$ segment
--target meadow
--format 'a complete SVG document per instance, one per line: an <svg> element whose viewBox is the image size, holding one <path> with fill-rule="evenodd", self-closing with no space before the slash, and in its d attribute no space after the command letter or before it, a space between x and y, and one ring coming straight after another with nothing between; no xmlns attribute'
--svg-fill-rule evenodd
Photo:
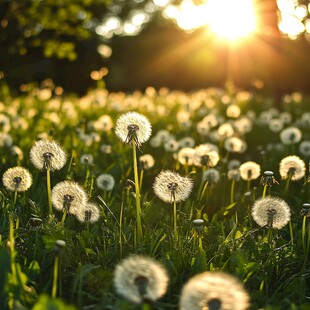
<svg viewBox="0 0 310 310"><path fill-rule="evenodd" d="M288 94L283 97L282 110L276 108L273 99L259 91L253 93L241 90L210 88L189 92L149 88L143 92L113 93L103 89L90 90L85 96L63 95L59 89L47 84L39 88L25 85L22 93L17 96L3 93L0 102L1 201L0 216L0 309L167 309L185 309L186 302L181 303L184 285L192 278L206 272L231 275L248 296L244 308L238 307L238 297L233 298L233 286L218 292L217 285L209 287L202 306L192 306L192 309L310 309L310 266L309 259L310 237L309 165L310 153L310 98L299 93ZM138 258L138 264L132 263L133 268L119 265L131 257ZM150 259L150 267L145 263L141 257ZM194 288L189 300L197 298ZM143 272L139 275L139 263Z"/></svg>

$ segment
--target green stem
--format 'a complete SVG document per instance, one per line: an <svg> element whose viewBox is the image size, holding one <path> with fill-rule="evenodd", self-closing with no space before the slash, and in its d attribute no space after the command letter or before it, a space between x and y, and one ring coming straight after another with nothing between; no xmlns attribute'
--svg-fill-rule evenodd
<svg viewBox="0 0 310 310"><path fill-rule="evenodd" d="M264 185L262 196L262 198L265 198L266 196L267 189L267 185Z"/></svg>
<svg viewBox="0 0 310 310"><path fill-rule="evenodd" d="M290 183L291 179L291 176L289 176L286 182L285 187L285 193L288 193Z"/></svg>
<svg viewBox="0 0 310 310"><path fill-rule="evenodd" d="M67 211L65 208L63 214L61 221L61 222L63 226L66 218L67 212Z"/></svg>
<svg viewBox="0 0 310 310"><path fill-rule="evenodd" d="M174 196L173 203L173 215L174 231L174 236L177 241L178 239L177 224L177 214L176 201Z"/></svg>
<svg viewBox="0 0 310 310"><path fill-rule="evenodd" d="M52 298L56 298L57 292L57 288L58 274L59 270L58 272L59 266L59 256L57 255L56 254L54 262L53 277L52 295Z"/></svg>
<svg viewBox="0 0 310 310"><path fill-rule="evenodd" d="M119 230L120 230L119 234L119 238L120 254L120 258L122 258L122 226L123 210L123 202L122 200L120 213L119 226Z"/></svg>
<svg viewBox="0 0 310 310"><path fill-rule="evenodd" d="M230 199L230 200L231 205L234 201L234 194L235 184L235 180L233 179L231 184Z"/></svg>
<svg viewBox="0 0 310 310"><path fill-rule="evenodd" d="M143 179L144 173L144 169L141 169L140 174L139 184L140 186L139 187L141 192Z"/></svg>
<svg viewBox="0 0 310 310"><path fill-rule="evenodd" d="M137 231L137 244L140 244L142 237L142 232L141 215L141 211L140 192L139 181L138 166L136 150L136 145L134 139L132 141L133 156L134 176L135 187L136 201L136 211Z"/></svg>
<svg viewBox="0 0 310 310"><path fill-rule="evenodd" d="M302 227L302 248L305 255L306 252L305 236L306 234L306 216L303 216Z"/></svg>
<svg viewBox="0 0 310 310"><path fill-rule="evenodd" d="M10 213L9 216L9 234L10 246L9 244L11 255L11 269L13 277L14 279L16 276L16 270L15 259L16 255L15 248L14 229L14 217L12 213Z"/></svg>
<svg viewBox="0 0 310 310"><path fill-rule="evenodd" d="M18 193L16 189L14 192L13 205L13 211L15 207L16 206L17 198Z"/></svg>
<svg viewBox="0 0 310 310"><path fill-rule="evenodd" d="M292 223L293 222L289 221L289 227L290 235L291 243L293 246L294 242L293 231Z"/></svg>
<svg viewBox="0 0 310 310"><path fill-rule="evenodd" d="M49 215L53 214L52 213L52 208L51 191L51 181L50 172L50 168L47 168L46 172L47 182L47 193L48 199Z"/></svg>
<svg viewBox="0 0 310 310"><path fill-rule="evenodd" d="M151 308L150 304L144 302L141 306L141 309L144 310L150 310Z"/></svg>

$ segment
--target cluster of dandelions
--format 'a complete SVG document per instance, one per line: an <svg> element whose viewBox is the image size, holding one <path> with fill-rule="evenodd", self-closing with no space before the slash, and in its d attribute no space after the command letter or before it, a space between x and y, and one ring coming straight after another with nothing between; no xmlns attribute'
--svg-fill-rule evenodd
<svg viewBox="0 0 310 310"><path fill-rule="evenodd" d="M71 214L77 217L78 220L82 222L93 223L99 220L100 215L100 211L97 205L89 202L87 194L83 188L78 183L73 181L66 180L56 184L52 190L51 196L53 207L59 211L62 211L65 219L66 214Z"/></svg>
<svg viewBox="0 0 310 310"><path fill-rule="evenodd" d="M269 226L267 227L273 228L280 229L287 225L291 217L291 213L290 208L286 202L282 199L277 197L268 196L264 198L261 198L255 201L251 211L253 219L259 226L264 227Z"/></svg>
<svg viewBox="0 0 310 310"><path fill-rule="evenodd" d="M247 310L250 304L250 299L248 294L239 280L233 276L222 272L204 272L193 277L184 285L180 295L180 310L226 309L230 309ZM169 281L168 273L163 265L154 259L146 256L134 255L126 258L117 265L114 271L114 286L118 294L131 302L142 305L149 305L165 295L168 287Z"/></svg>

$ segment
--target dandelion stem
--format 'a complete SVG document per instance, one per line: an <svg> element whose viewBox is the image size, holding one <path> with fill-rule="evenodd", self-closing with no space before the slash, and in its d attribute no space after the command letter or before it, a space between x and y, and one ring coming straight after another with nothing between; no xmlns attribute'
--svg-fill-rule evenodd
<svg viewBox="0 0 310 310"><path fill-rule="evenodd" d="M306 226L306 216L303 216L302 229L302 248L305 255L306 253L306 246L305 242Z"/></svg>
<svg viewBox="0 0 310 310"><path fill-rule="evenodd" d="M13 277L16 277L16 272L15 259L16 255L15 248L14 229L14 220L13 213L10 213L9 216L9 229L10 243L11 261L11 269Z"/></svg>
<svg viewBox="0 0 310 310"><path fill-rule="evenodd" d="M140 186L140 190L141 192L143 179L144 173L144 169L141 169L140 174L139 184Z"/></svg>
<svg viewBox="0 0 310 310"><path fill-rule="evenodd" d="M149 304L145 302L142 304L141 310L150 310L151 308Z"/></svg>
<svg viewBox="0 0 310 310"><path fill-rule="evenodd" d="M141 214L141 209L140 194L139 179L138 170L138 166L136 150L136 144L133 138L132 141L133 156L134 176L135 183L136 203L136 211L137 231L137 243L140 244L142 237L142 233Z"/></svg>
<svg viewBox="0 0 310 310"><path fill-rule="evenodd" d="M230 199L230 200L231 205L234 201L234 194L235 184L235 180L233 179L231 184Z"/></svg>
<svg viewBox="0 0 310 310"><path fill-rule="evenodd" d="M52 298L55 298L57 294L57 286L58 276L59 262L59 258L58 253L55 257L54 264L53 275L53 279L52 294Z"/></svg>
<svg viewBox="0 0 310 310"><path fill-rule="evenodd" d="M289 228L290 234L291 244L295 243L294 242L293 231L292 223L293 222L289 221Z"/></svg>
<svg viewBox="0 0 310 310"><path fill-rule="evenodd" d="M262 196L262 198L265 198L266 197L267 185L264 185Z"/></svg>
<svg viewBox="0 0 310 310"><path fill-rule="evenodd" d="M48 166L46 170L47 184L46 182L47 186L47 193L48 199L49 215L53 214L52 213L52 208L51 191L51 182L50 173L50 169Z"/></svg>
<svg viewBox="0 0 310 310"><path fill-rule="evenodd" d="M285 193L288 193L290 183L291 179L291 176L289 176L286 182L285 187Z"/></svg>
<svg viewBox="0 0 310 310"><path fill-rule="evenodd" d="M13 210L15 208L17 200L17 196L18 194L17 190L14 191L13 206Z"/></svg>
<svg viewBox="0 0 310 310"><path fill-rule="evenodd" d="M65 208L63 214L61 221L61 222L63 226L66 218L67 212L67 211Z"/></svg>
<svg viewBox="0 0 310 310"><path fill-rule="evenodd" d="M177 224L177 215L176 204L176 200L174 196L173 199L173 212L174 228L174 235L176 240L178 240Z"/></svg>

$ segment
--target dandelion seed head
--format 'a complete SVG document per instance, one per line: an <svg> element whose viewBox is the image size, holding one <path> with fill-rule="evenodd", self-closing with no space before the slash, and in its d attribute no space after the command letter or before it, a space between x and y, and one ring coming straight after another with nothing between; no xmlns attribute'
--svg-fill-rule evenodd
<svg viewBox="0 0 310 310"><path fill-rule="evenodd" d="M185 147L183 148L182 148L178 151L177 158L180 164L185 165L193 165L194 163L195 150L193 148Z"/></svg>
<svg viewBox="0 0 310 310"><path fill-rule="evenodd" d="M164 170L159 173L156 177L153 186L154 192L157 197L164 201L168 203L172 203L175 198L176 203L177 202L186 200L189 196L191 192L193 187L193 183L191 178L184 177L175 172L168 170Z"/></svg>
<svg viewBox="0 0 310 310"><path fill-rule="evenodd" d="M148 170L152 168L155 164L155 160L153 156L149 154L145 154L139 157L139 159L140 167L145 170Z"/></svg>
<svg viewBox="0 0 310 310"><path fill-rule="evenodd" d="M112 152L112 147L111 145L103 144L100 146L100 151L105 154L111 154Z"/></svg>
<svg viewBox="0 0 310 310"><path fill-rule="evenodd" d="M32 163L36 168L41 170L49 168L51 171L60 170L65 164L67 160L67 156L66 154L57 142L53 141L45 140L37 140L30 150L30 159Z"/></svg>
<svg viewBox="0 0 310 310"><path fill-rule="evenodd" d="M286 179L290 177L292 181L296 181L302 179L305 175L306 168L305 163L302 159L297 156L293 155L291 155L284 158L280 161L280 164L279 171L282 179Z"/></svg>
<svg viewBox="0 0 310 310"><path fill-rule="evenodd" d="M221 272L205 272L192 277L182 288L180 300L180 310L196 310L219 309L231 310L235 309L242 310L248 309L250 302L249 296L238 279L228 274Z"/></svg>
<svg viewBox="0 0 310 310"><path fill-rule="evenodd" d="M202 144L194 148L195 149L194 164L198 166L202 166L213 167L217 165L219 161L220 158L217 150L212 148L213 147L209 144Z"/></svg>
<svg viewBox="0 0 310 310"><path fill-rule="evenodd" d="M229 123L225 123L221 125L220 125L218 129L218 133L222 139L223 138L232 137L234 133L234 129L232 125Z"/></svg>
<svg viewBox="0 0 310 310"><path fill-rule="evenodd" d="M305 140L301 142L299 146L299 151L301 155L309 157L310 155L310 140Z"/></svg>
<svg viewBox="0 0 310 310"><path fill-rule="evenodd" d="M22 167L15 167L7 169L3 175L3 184L6 189L11 191L15 191L22 192L26 191L31 187L32 183L32 176L31 174L26 168Z"/></svg>
<svg viewBox="0 0 310 310"><path fill-rule="evenodd" d="M228 152L233 153L243 153L246 151L247 147L247 146L246 142L237 137L230 137L224 140L224 147Z"/></svg>
<svg viewBox="0 0 310 310"><path fill-rule="evenodd" d="M11 147L13 144L13 139L9 133L4 132L0 132L0 147Z"/></svg>
<svg viewBox="0 0 310 310"><path fill-rule="evenodd" d="M257 179L260 175L261 171L260 165L255 162L251 161L249 161L240 165L239 169L240 175L243 180L249 181Z"/></svg>
<svg viewBox="0 0 310 310"><path fill-rule="evenodd" d="M92 203L87 203L84 207L79 209L75 214L75 215L80 222L83 222L94 223L98 221L100 217L100 211L97 205Z"/></svg>
<svg viewBox="0 0 310 310"><path fill-rule="evenodd" d="M282 130L280 134L280 139L282 143L287 145L291 144L295 144L301 141L302 137L302 133L300 129L296 127L289 127L287 128Z"/></svg>
<svg viewBox="0 0 310 310"><path fill-rule="evenodd" d="M283 129L284 125L282 120L275 118L277 119L271 119L269 123L268 124L270 130L275 133L279 132Z"/></svg>
<svg viewBox="0 0 310 310"><path fill-rule="evenodd" d="M133 138L138 148L141 144L147 141L150 137L152 132L152 128L150 123L148 119L143 115L136 112L127 112L119 117L116 122L115 129L115 134L125 143L131 143Z"/></svg>
<svg viewBox="0 0 310 310"><path fill-rule="evenodd" d="M83 154L80 159L80 161L81 163L86 165L87 164L89 165L93 164L94 160L93 155L91 154Z"/></svg>
<svg viewBox="0 0 310 310"><path fill-rule="evenodd" d="M102 190L108 191L112 191L115 185L115 181L114 177L110 174L103 173L105 174L100 174L96 179L96 183L98 188Z"/></svg>
<svg viewBox="0 0 310 310"><path fill-rule="evenodd" d="M87 202L87 195L85 191L78 183L71 181L66 180L58 183L52 188L51 195L52 204L54 208L60 211L64 211L65 210L69 213L74 215L84 208Z"/></svg>
<svg viewBox="0 0 310 310"><path fill-rule="evenodd" d="M218 183L220 179L220 174L218 170L214 168L210 168L203 172L202 176L202 180L203 182L208 181L208 182L210 185Z"/></svg>
<svg viewBox="0 0 310 310"><path fill-rule="evenodd" d="M11 154L19 160L22 160L24 158L24 154L21 148L15 145L13 145L10 150L11 150Z"/></svg>
<svg viewBox="0 0 310 310"><path fill-rule="evenodd" d="M250 132L252 129L252 120L250 118L246 117L242 117L234 121L233 126L235 130L236 131L241 134L244 134Z"/></svg>
<svg viewBox="0 0 310 310"><path fill-rule="evenodd" d="M239 169L230 169L227 174L228 180L232 180L239 181L241 177L240 178L240 174Z"/></svg>
<svg viewBox="0 0 310 310"><path fill-rule="evenodd" d="M263 227L268 225L274 228L279 229L283 228L289 222L291 215L290 207L288 205L285 201L277 197L267 196L267 197L256 200L253 205L251 213L254 220L259 226Z"/></svg>
<svg viewBox="0 0 310 310"><path fill-rule="evenodd" d="M135 303L140 304L146 301L155 301L164 295L167 289L169 279L166 271L160 263L151 258L137 255L135 255L127 258L120 262L116 267L114 273L114 279L113 279L115 288L118 294Z"/></svg>

